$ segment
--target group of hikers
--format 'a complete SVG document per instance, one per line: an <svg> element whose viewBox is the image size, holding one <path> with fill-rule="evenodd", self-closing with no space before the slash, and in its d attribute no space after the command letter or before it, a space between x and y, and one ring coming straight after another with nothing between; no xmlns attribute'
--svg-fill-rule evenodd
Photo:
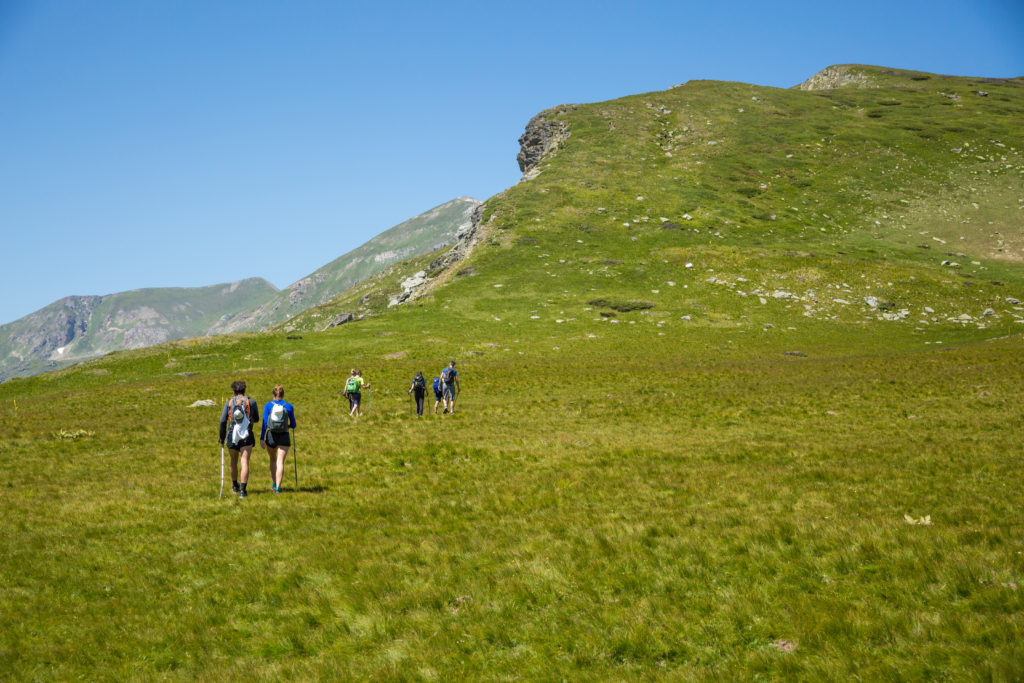
<svg viewBox="0 0 1024 683"><path fill-rule="evenodd" d="M233 395L224 405L219 424L219 443L227 448L230 455L230 470L233 492L241 498L247 497L247 486L249 475L249 460L256 443L254 425L260 421L257 402L246 395L247 382L239 380L231 384ZM296 428L294 407L284 400L284 386L276 385L272 393L272 399L264 407L258 444L268 452L271 481L274 493L280 493L286 455L292 446L290 431ZM434 415L442 405L444 414L454 413L456 400L460 387L454 359L433 379L432 388L435 396ZM343 391L350 402L349 416L360 416L363 389L369 391L371 383L364 381L360 370L352 369ZM427 387L422 371L418 371L407 393L415 397L416 415L422 418ZM222 487L223 483L223 453L222 449Z"/></svg>
<svg viewBox="0 0 1024 683"><path fill-rule="evenodd" d="M438 407L443 405L443 414L455 413L455 401L460 391L460 387L454 359L441 372L439 376L433 378L432 387L435 398L433 413L437 415ZM424 408L427 384L422 371L418 371L412 382L411 386L407 393L414 396L417 416L422 416Z"/></svg>

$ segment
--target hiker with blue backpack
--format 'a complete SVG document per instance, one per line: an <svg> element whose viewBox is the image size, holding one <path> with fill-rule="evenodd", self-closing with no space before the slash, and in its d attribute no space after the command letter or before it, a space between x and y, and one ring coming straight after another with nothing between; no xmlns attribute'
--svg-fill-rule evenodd
<svg viewBox="0 0 1024 683"><path fill-rule="evenodd" d="M245 395L247 384L243 381L234 381L231 386L234 396L225 403L220 420L219 429L219 441L222 446L222 489L223 487L223 446L226 445L230 454L230 469L232 481L232 491L241 498L247 497L247 483L249 471L249 459L255 443L253 424L259 421L257 402Z"/></svg>
<svg viewBox="0 0 1024 683"><path fill-rule="evenodd" d="M296 427L293 405L284 400L284 389L282 385L276 385L273 390L273 400L265 405L263 424L260 439L261 446L266 448L269 458L270 471L274 493L281 493L281 485L286 454L291 446L291 438L288 430Z"/></svg>
<svg viewBox="0 0 1024 683"><path fill-rule="evenodd" d="M433 378L432 387L435 398L434 414L436 415L439 406L444 399L441 384L441 380L439 376ZM445 412L447 412L447 403L445 400Z"/></svg>

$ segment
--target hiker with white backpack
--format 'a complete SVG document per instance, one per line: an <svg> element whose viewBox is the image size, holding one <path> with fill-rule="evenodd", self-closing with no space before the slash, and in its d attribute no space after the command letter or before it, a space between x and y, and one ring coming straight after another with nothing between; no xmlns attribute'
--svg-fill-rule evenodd
<svg viewBox="0 0 1024 683"><path fill-rule="evenodd" d="M274 493L281 493L281 485L283 474L285 457L292 444L288 429L294 429L296 425L293 406L284 400L284 388L281 384L273 388L273 400L265 405L263 427L261 431L260 442L261 446L266 448L269 458L269 465Z"/></svg>
<svg viewBox="0 0 1024 683"><path fill-rule="evenodd" d="M230 469L232 480L232 491L242 498L247 496L247 483L249 471L249 459L255 443L253 424L259 421L257 402L245 395L247 384L243 381L234 381L231 386L234 396L225 403L220 420L219 429L219 442L222 446L227 445L230 455ZM222 486L223 484L223 450L222 452Z"/></svg>

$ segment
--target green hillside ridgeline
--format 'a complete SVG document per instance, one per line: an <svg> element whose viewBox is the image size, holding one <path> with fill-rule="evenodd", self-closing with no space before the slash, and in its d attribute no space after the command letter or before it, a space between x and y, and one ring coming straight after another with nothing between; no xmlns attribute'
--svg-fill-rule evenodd
<svg viewBox="0 0 1024 683"><path fill-rule="evenodd" d="M522 182L484 203L479 219L455 247L396 263L335 298L265 332L175 341L0 385L6 524L0 539L0 665L10 678L399 679L1019 680L1024 677L1024 501L1020 441L1024 280L1020 259L1024 85L1020 79L959 78L862 66L833 67L803 91L704 81L609 102L559 107L530 123ZM217 420L231 381L241 377L261 406L279 382L296 408L299 486L271 495L265 453L254 453L248 499L219 498ZM432 377L455 358L463 386L455 414L414 418L407 390L416 369ZM339 391L350 367L361 368L372 385L369 415L351 420ZM358 313L349 324L324 329L342 313ZM216 408L187 407L208 398Z"/></svg>

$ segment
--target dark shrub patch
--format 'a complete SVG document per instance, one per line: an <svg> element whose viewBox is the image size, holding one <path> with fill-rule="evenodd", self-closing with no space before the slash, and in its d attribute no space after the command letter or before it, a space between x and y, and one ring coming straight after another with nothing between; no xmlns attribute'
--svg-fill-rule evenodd
<svg viewBox="0 0 1024 683"><path fill-rule="evenodd" d="M636 310L642 310L654 308L654 304L649 302L637 301L613 301L605 299L596 299L588 302L588 305L604 308L610 308L613 310L621 312L628 312Z"/></svg>

